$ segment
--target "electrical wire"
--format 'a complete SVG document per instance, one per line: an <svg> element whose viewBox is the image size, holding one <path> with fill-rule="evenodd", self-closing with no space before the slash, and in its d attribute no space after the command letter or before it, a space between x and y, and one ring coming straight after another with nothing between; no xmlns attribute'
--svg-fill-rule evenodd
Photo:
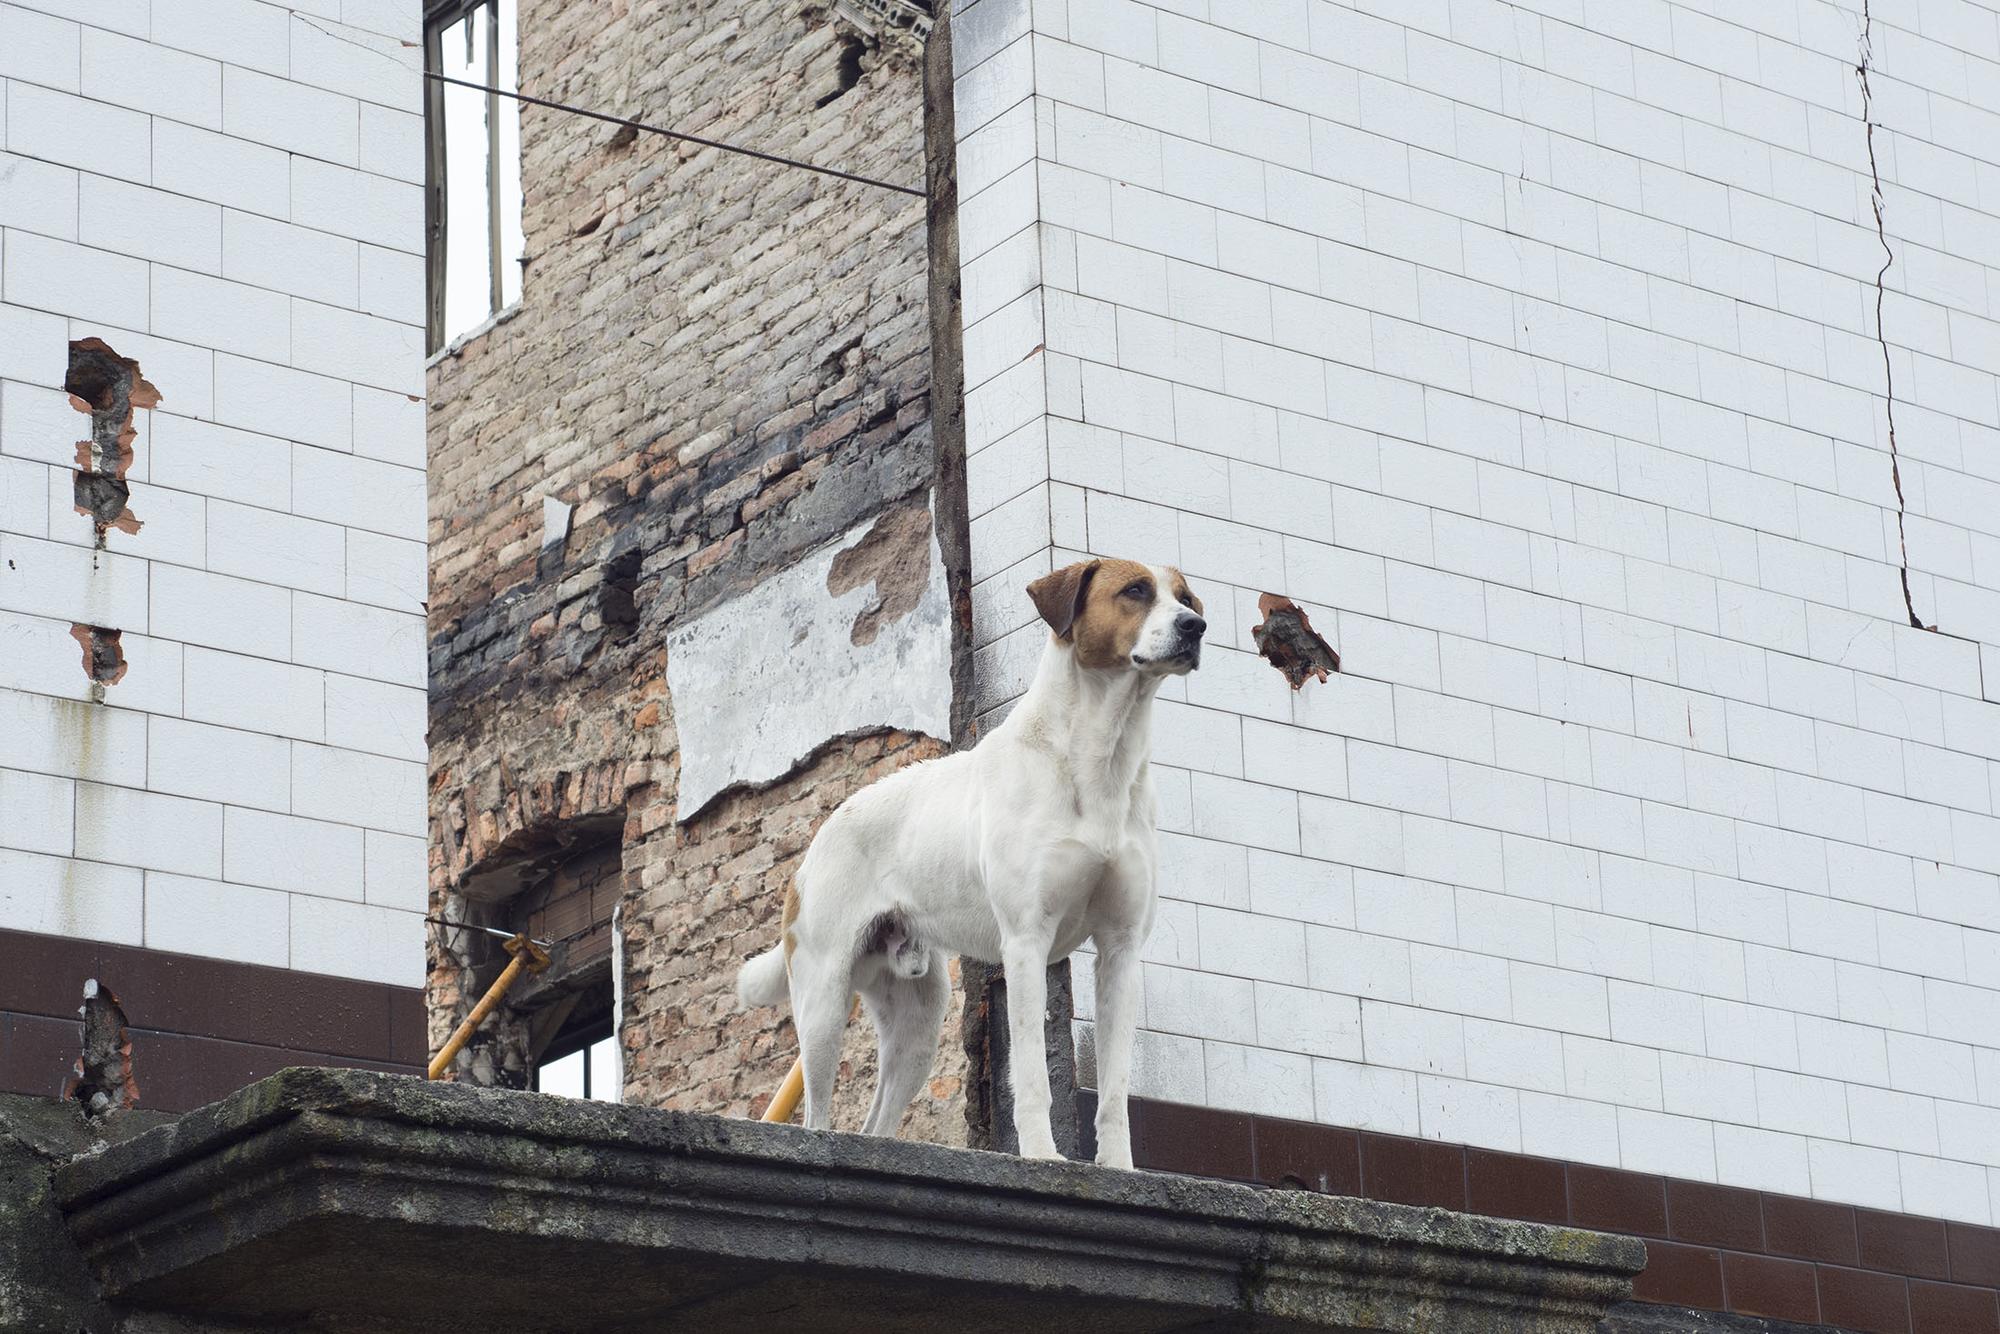
<svg viewBox="0 0 2000 1334"><path fill-rule="evenodd" d="M474 931L505 940L510 940L521 934L500 928L459 921L452 921L438 916L425 916L422 921L455 929ZM545 950L596 928L594 926L583 932L574 933L557 941L534 939L533 943Z"/></svg>
<svg viewBox="0 0 2000 1334"><path fill-rule="evenodd" d="M424 77L439 83L511 98L519 102L581 116L640 131L867 185L919 198L927 198L926 192L920 189L649 124L630 119L424 70Z"/></svg>

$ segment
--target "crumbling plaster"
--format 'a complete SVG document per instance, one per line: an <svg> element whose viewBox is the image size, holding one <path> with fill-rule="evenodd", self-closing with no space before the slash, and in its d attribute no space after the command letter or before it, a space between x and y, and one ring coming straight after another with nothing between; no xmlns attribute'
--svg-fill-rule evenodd
<svg viewBox="0 0 2000 1334"><path fill-rule="evenodd" d="M729 602L677 625L668 637L667 674L682 746L676 817L684 823L730 786L762 784L787 774L831 738L881 729L903 729L943 739L950 735L950 636L943 559L930 523L914 534L923 564L849 586L837 578L845 557L866 550L882 525L861 525ZM916 605L898 617L893 611L914 591Z"/></svg>

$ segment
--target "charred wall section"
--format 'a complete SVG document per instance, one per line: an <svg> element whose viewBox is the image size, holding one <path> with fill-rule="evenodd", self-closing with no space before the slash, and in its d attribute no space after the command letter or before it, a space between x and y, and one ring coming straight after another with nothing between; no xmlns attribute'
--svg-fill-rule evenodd
<svg viewBox="0 0 2000 1334"><path fill-rule="evenodd" d="M909 688L942 697L922 730L836 706L854 686L898 669L890 654L923 606L946 602L945 553L963 549L962 506L924 524L906 518L935 504L925 201L528 107L521 122L527 259L523 301L484 332L439 356L429 371L432 912L453 919L548 931L586 909L570 945L595 940L614 896L623 930L600 956L620 977L628 1100L736 1114L758 1110L796 1051L779 1011L736 1014L731 989L736 960L771 943L785 883L818 821L846 794L897 765L944 749L956 641L943 644L945 670ZM918 187L925 181L922 38L889 24L874 32L826 7L758 0L722 4L570 6L527 0L518 19L524 90ZM723 671L668 685L668 636L697 620L744 643L743 671L776 665L771 694L792 705L783 733L761 749L784 760L710 784L698 809L676 801L691 743L725 762L766 723L737 721L746 737L694 733L722 714L704 694ZM595 967L573 949L460 1059L460 1077L518 1084L566 991L599 984ZM872 571L818 595L841 602L843 654L807 673L785 600L754 596L766 582L853 549L841 568ZM440 927L431 940L431 1038L434 1049L503 963L491 938ZM962 1140L957 1021L942 1039L938 1083L913 1113L917 1134ZM562 878L579 856L600 869L608 839L617 866L582 890ZM930 533L959 524L884 561L882 534ZM799 723L802 689L827 701L823 732ZM864 1108L873 1076L864 1068L846 1090ZM941 615L921 633L955 641L953 622Z"/></svg>

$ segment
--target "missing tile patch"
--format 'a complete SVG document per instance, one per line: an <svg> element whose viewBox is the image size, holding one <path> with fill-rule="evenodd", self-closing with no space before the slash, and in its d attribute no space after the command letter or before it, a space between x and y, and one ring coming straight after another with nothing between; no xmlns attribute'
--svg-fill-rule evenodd
<svg viewBox="0 0 2000 1334"><path fill-rule="evenodd" d="M137 1104L139 1092L132 1070L132 1045L127 1026L127 1018L115 995L94 978L85 982L79 1014L83 1020L81 1049L64 1090L64 1098L80 1103L86 1116L96 1117Z"/></svg>
<svg viewBox="0 0 2000 1334"><path fill-rule="evenodd" d="M136 535L142 525L129 509L129 484L124 480L134 458L135 410L155 408L162 400L158 390L143 377L136 359L122 357L101 339L89 337L69 342L69 361L64 383L72 407L90 419L89 437L77 442L74 499L76 511L92 520L98 545L103 547L109 529Z"/></svg>
<svg viewBox="0 0 2000 1334"><path fill-rule="evenodd" d="M1265 619L1250 631L1259 653L1281 671L1296 692L1310 676L1326 682L1329 672L1341 671L1339 654L1312 627L1306 612L1289 599L1275 594L1263 593L1257 605Z"/></svg>
<svg viewBox="0 0 2000 1334"><path fill-rule="evenodd" d="M122 631L73 622L70 633L83 649L83 669L95 686L115 685L124 678L128 666L122 652Z"/></svg>

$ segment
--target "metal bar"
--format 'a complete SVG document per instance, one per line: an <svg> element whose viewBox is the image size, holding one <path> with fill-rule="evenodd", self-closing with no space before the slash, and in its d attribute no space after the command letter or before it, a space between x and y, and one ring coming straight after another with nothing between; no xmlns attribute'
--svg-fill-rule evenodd
<svg viewBox="0 0 2000 1334"><path fill-rule="evenodd" d="M489 254L489 315L499 313L503 304L503 289L500 250L501 246L500 141L498 78L500 0L490 0L485 7L487 21L485 75L490 85L486 98L487 153L487 211Z"/></svg>
<svg viewBox="0 0 2000 1334"><path fill-rule="evenodd" d="M422 919L426 922L463 930L478 931L503 940L512 940L518 933L493 927L463 922L457 922L434 916L428 916ZM536 939L533 943L545 950L552 948L558 942Z"/></svg>
<svg viewBox="0 0 2000 1334"><path fill-rule="evenodd" d="M426 83L426 114L430 131L426 154L427 314L427 350L434 351L443 345L446 290L446 172L444 110L441 84ZM442 27L430 27L425 34L426 67L442 66Z"/></svg>
<svg viewBox="0 0 2000 1334"><path fill-rule="evenodd" d="M920 198L927 198L923 190L765 152L525 94L454 78L432 71L425 71L425 78L441 83L505 96L527 104L565 112L678 140L872 186Z"/></svg>

